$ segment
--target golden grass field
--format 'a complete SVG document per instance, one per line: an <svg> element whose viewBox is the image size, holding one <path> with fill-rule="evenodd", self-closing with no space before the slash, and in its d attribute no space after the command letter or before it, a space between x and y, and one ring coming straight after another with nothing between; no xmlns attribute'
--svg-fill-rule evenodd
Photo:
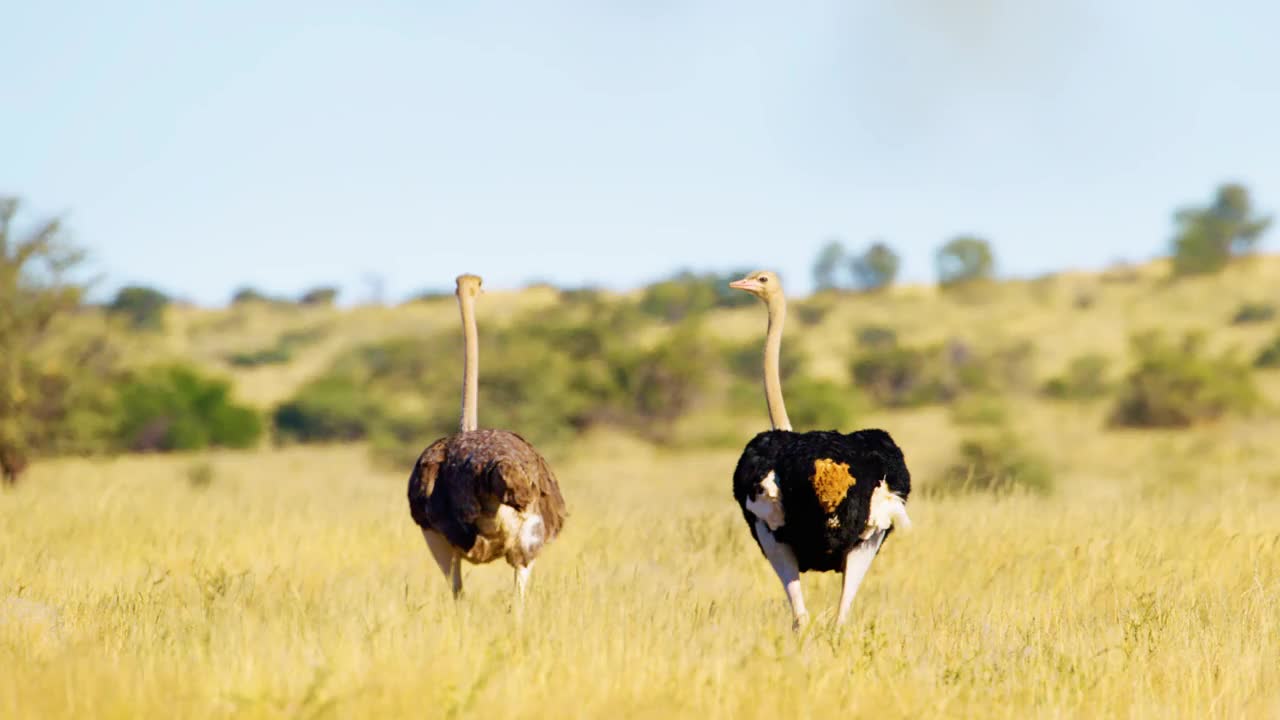
<svg viewBox="0 0 1280 720"><path fill-rule="evenodd" d="M371 465L363 445L43 462L17 487L0 493L0 718L158 717L657 717L1280 718L1280 421L1273 412L1187 431L1111 431L1102 422L1106 407L1015 401L1010 415L1054 467L1058 488L1051 497L929 494L961 435L944 408L867 415L861 424L886 427L904 448L918 488L909 505L916 530L895 534L873 566L845 629L831 628L838 576L805 575L812 625L793 634L783 591L747 532L729 488L738 449L660 449L602 431L550 454L571 509L566 531L540 558L522 623L511 611L511 571L503 564L466 568L466 595L455 605L408 512L404 494L406 474ZM1047 373L1081 350L1122 351L1127 331L1155 325L1218 328L1248 288L1228 281L1211 293L1192 283L1173 290L1096 285L1104 309L1073 314L1067 285L1046 305L941 308L938 300L912 295L838 307L824 323L897 322L921 338L937 325L1037 337ZM242 395L269 404L287 377L265 382L257 371L235 379ZM192 333L170 337L174 352L200 358L210 341ZM1214 344L1252 343L1270 328L1215 330ZM762 312L731 312L728 332L762 332ZM454 311L443 304L422 317L443 325ZM193 468L210 473L207 486L190 483ZM1273 377L1263 382L1271 403L1280 398ZM821 336L797 332L795 342L815 345ZM205 318L190 310L182 328Z"/></svg>

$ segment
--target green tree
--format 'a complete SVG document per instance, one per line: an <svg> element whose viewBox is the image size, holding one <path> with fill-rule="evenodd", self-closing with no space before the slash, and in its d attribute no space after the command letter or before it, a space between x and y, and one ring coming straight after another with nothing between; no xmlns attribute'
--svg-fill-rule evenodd
<svg viewBox="0 0 1280 720"><path fill-rule="evenodd" d="M895 281L900 265L900 258L889 246L877 240L868 249L850 260L850 267L854 287L863 291L875 291L889 287Z"/></svg>
<svg viewBox="0 0 1280 720"><path fill-rule="evenodd" d="M936 255L936 261L939 283L945 288L989 279L994 276L995 260L990 245L986 240L973 236L960 236L953 239L940 248Z"/></svg>
<svg viewBox="0 0 1280 720"><path fill-rule="evenodd" d="M1248 189L1237 183L1219 185L1214 199L1208 206L1182 209L1176 213L1175 219L1178 229L1173 241L1173 267L1176 275L1200 274L1216 272L1224 268L1233 255L1245 254L1253 250L1271 222L1271 218L1256 215Z"/></svg>
<svg viewBox="0 0 1280 720"><path fill-rule="evenodd" d="M171 300L165 293L149 287L137 286L127 286L120 289L110 303L106 306L109 313L124 316L134 329L157 330L163 326L164 310Z"/></svg>
<svg viewBox="0 0 1280 720"><path fill-rule="evenodd" d="M66 241L60 222L54 219L37 223L24 234L18 235L13 223L20 204L17 198L0 197L0 479L7 483L16 482L36 448L43 425L41 416L49 414L51 399L56 399L57 388L46 381L47 372L40 361L48 352L51 341L51 328L55 320L76 310L81 304L85 286L68 279L68 273L82 261L83 253Z"/></svg>
<svg viewBox="0 0 1280 720"><path fill-rule="evenodd" d="M836 239L832 239L823 246L815 259L812 271L815 289L819 291L833 289L838 286L837 279L838 268L845 262L847 253L842 243Z"/></svg>

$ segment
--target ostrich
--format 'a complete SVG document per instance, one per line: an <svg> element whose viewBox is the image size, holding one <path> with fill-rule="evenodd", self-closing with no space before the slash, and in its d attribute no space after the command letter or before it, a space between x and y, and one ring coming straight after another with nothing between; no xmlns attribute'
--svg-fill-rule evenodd
<svg viewBox="0 0 1280 720"><path fill-rule="evenodd" d="M534 562L541 548L557 536L567 515L557 480L544 458L523 437L505 430L477 429L478 341L474 312L475 299L481 292L481 277L465 274L457 277L457 295L465 333L461 431L435 441L421 454L408 480L408 498L411 515L423 534L432 555L451 585L455 599L462 591L461 561L482 564L504 557L514 569L517 607L522 603Z"/></svg>
<svg viewBox="0 0 1280 720"><path fill-rule="evenodd" d="M747 444L734 472L732 492L755 539L781 581L790 602L796 628L804 625L808 618L800 583L801 571L841 571L844 577L836 624L844 624L856 592L880 547L895 525L911 526L905 507L911 484L903 454L887 432L874 428L843 434L837 431L793 432L783 401L778 362L787 303L776 273L761 270L729 284L731 288L747 291L764 301L768 310L768 329L764 355L764 386L772 429L758 434Z"/></svg>

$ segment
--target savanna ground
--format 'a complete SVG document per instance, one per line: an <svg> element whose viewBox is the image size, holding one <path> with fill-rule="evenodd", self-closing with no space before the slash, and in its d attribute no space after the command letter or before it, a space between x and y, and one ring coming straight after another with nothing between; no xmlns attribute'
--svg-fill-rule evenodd
<svg viewBox="0 0 1280 720"><path fill-rule="evenodd" d="M812 626L793 634L782 590L750 538L728 489L738 447L657 448L608 430L550 450L572 513L564 534L540 559L522 623L511 611L511 572L503 565L467 567L465 600L455 605L407 512L404 470L373 465L363 445L50 461L39 464L0 499L0 717L982 717L1280 717L1280 422L1273 411L1180 431L1108 430L1105 404L1059 404L1014 397L1008 412L1054 470L1057 489L1048 496L932 493L962 434L945 407L863 413L858 424L888 428L904 448L918 488L909 505L916 530L895 534L871 569L847 628L831 628L838 576L806 575ZM1016 289L1049 298L971 307L911 296L842 302L823 322L828 329L863 319L893 323L913 338L942 338L954 330L1036 338L1045 375L1082 351L1122 352L1128 331L1155 326L1212 328L1215 346L1257 343L1273 329L1222 328L1235 304L1274 285L1274 262L1245 283L1105 286L1089 280L1093 310L1070 310L1075 285ZM315 357L236 378L245 397L277 396ZM764 323L757 307L729 312L718 326L750 335ZM788 347L808 345L821 373L823 332L797 329ZM193 335L173 335L174 352L200 357ZM1280 396L1275 377L1262 381L1271 404ZM443 327L454 311L444 305L431 318ZM370 327L369 312L350 327Z"/></svg>

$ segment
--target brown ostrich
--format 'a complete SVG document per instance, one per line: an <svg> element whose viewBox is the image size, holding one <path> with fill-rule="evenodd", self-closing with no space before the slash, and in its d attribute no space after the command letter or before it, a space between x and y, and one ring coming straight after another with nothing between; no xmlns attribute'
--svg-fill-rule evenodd
<svg viewBox="0 0 1280 720"><path fill-rule="evenodd" d="M418 525L437 564L450 581L455 599L462 591L461 561L482 564L504 557L514 569L517 603L523 600L534 561L542 548L559 534L566 517L565 505L556 478L544 458L523 437L505 430L477 429L478 341L474 311L475 298L481 293L481 277L463 274L457 278L457 294L465 336L461 431L435 441L420 455L408 481L408 498L411 515Z"/></svg>

